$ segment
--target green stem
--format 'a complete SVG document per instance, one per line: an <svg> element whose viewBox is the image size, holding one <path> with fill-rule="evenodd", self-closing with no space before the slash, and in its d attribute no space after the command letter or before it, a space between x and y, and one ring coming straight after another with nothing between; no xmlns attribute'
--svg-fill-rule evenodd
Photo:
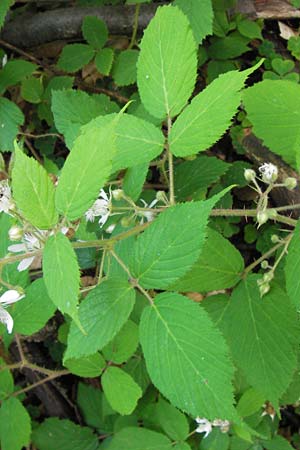
<svg viewBox="0 0 300 450"><path fill-rule="evenodd" d="M283 241L277 244L265 253L259 258L245 268L243 274L242 273L242 278L246 278L249 273L256 267L261 264L261 262L267 259L275 253L278 249L284 245L286 243Z"/></svg>
<svg viewBox="0 0 300 450"><path fill-rule="evenodd" d="M133 278L128 268L122 259L112 250L110 252L115 259L128 275L129 278L132 285L138 289L148 300L151 305L153 305L153 299L143 287L139 285L139 284L136 279Z"/></svg>
<svg viewBox="0 0 300 450"><path fill-rule="evenodd" d="M167 123L167 138L166 147L168 158L169 179L169 190L170 204L173 205L175 204L175 198L174 179L174 172L173 155L170 150L169 141L170 131L171 133L172 122L170 116L168 116Z"/></svg>
<svg viewBox="0 0 300 450"><path fill-rule="evenodd" d="M210 215L213 216L236 216L243 217L241 216L248 217L256 217L257 213L257 211L252 209L216 209L212 210ZM297 220L284 216L278 214L274 220L291 226L295 228L297 224ZM276 211L277 211L277 208L270 208L272 209ZM282 208L281 211L285 211ZM268 209L265 210L268 211Z"/></svg>
<svg viewBox="0 0 300 450"><path fill-rule="evenodd" d="M133 30L130 45L129 43L128 49L132 49L135 44L136 40L137 33L138 27L138 23L140 8L141 4L137 4L135 8L135 13L134 17Z"/></svg>

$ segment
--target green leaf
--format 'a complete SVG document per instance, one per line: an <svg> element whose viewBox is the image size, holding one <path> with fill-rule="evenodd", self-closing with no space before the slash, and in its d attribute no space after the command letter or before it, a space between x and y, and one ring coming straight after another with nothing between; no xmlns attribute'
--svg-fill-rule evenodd
<svg viewBox="0 0 300 450"><path fill-rule="evenodd" d="M1 368L6 365L5 361L1 358L0 359L0 369L1 367L0 376L0 400L2 401L7 397L14 392L14 380L10 371L9 368L5 369Z"/></svg>
<svg viewBox="0 0 300 450"><path fill-rule="evenodd" d="M42 80L34 77L24 79L21 86L21 95L23 99L31 103L36 104L41 102L42 98L43 91L43 87Z"/></svg>
<svg viewBox="0 0 300 450"><path fill-rule="evenodd" d="M8 87L15 85L27 77L32 74L33 71L37 69L37 65L31 63L22 59L14 60L8 61L6 65L0 70L0 94L3 94Z"/></svg>
<svg viewBox="0 0 300 450"><path fill-rule="evenodd" d="M2 0L0 6L0 29L2 28L6 15L11 5L12 6L14 2L14 0Z"/></svg>
<svg viewBox="0 0 300 450"><path fill-rule="evenodd" d="M171 6L165 6L157 9L155 16L146 29L140 45L141 50L137 66L137 79L139 91L142 102L147 110L155 117L162 119L168 116L173 117L177 115L186 104L192 93L195 84L197 63L196 46L190 25L185 15L178 8Z"/></svg>
<svg viewBox="0 0 300 450"><path fill-rule="evenodd" d="M279 397L284 393L290 382L297 365L296 350L299 334L296 313L287 296L279 287L273 286L268 294L261 299L257 283L257 276L253 275L243 282L233 291L231 300L226 312L226 321L227 325L224 336L228 337L233 358L236 364L243 372L248 382L261 393L277 407Z"/></svg>
<svg viewBox="0 0 300 450"><path fill-rule="evenodd" d="M248 119L251 121L255 135L264 141L265 145L278 155L282 156L284 160L293 165L297 164L299 167L300 145L300 131L299 127L300 103L300 86L293 82L281 80L277 81L269 80L265 80L247 89L243 94L243 102L248 115Z"/></svg>
<svg viewBox="0 0 300 450"><path fill-rule="evenodd" d="M269 441L262 441L263 446L268 450L293 450L293 448L285 438L279 435L275 435L273 439Z"/></svg>
<svg viewBox="0 0 300 450"><path fill-rule="evenodd" d="M133 322L129 319L124 325L112 341L103 348L102 352L106 360L112 362L116 364L120 364L126 361L133 355L137 348L139 341L139 337L138 326Z"/></svg>
<svg viewBox="0 0 300 450"><path fill-rule="evenodd" d="M294 57L298 60L300 59L300 40L299 36L293 36L289 38L288 43L288 49Z"/></svg>
<svg viewBox="0 0 300 450"><path fill-rule="evenodd" d="M136 72L136 66L139 54L138 50L123 50L116 58L113 67L112 72L112 76L117 86L127 86L132 84L136 82L137 75Z"/></svg>
<svg viewBox="0 0 300 450"><path fill-rule="evenodd" d="M177 201L184 201L189 197L193 197L197 192L205 190L213 183L217 182L222 175L228 170L229 166L218 158L214 157L209 157L205 155L201 155L191 161L186 161L176 166L174 173L175 183L175 194Z"/></svg>
<svg viewBox="0 0 300 450"><path fill-rule="evenodd" d="M92 97L85 92L80 90L75 90L69 89L67 90L56 90L52 91L52 104L51 108L54 116L55 125L58 131L65 136L67 147L72 148L74 141L79 134L81 126L86 124L96 117L105 113L103 106L93 97Z"/></svg>
<svg viewBox="0 0 300 450"><path fill-rule="evenodd" d="M110 48L104 48L104 49L98 52L95 58L95 64L98 71L102 74L108 76L111 70L114 58L114 51Z"/></svg>
<svg viewBox="0 0 300 450"><path fill-rule="evenodd" d="M71 44L64 46L57 63L57 67L68 73L72 73L76 72L82 68L89 63L94 56L95 51L90 45L75 43L77 44Z"/></svg>
<svg viewBox="0 0 300 450"><path fill-rule="evenodd" d="M93 378L99 376L102 372L106 365L105 360L99 352L94 354L80 358L75 358L64 360L64 366L68 368L70 372L78 376L83 377L89 377Z"/></svg>
<svg viewBox="0 0 300 450"><path fill-rule="evenodd" d="M261 29L258 23L252 20L248 19L243 19L237 23L237 28L238 30L242 35L251 39L262 39Z"/></svg>
<svg viewBox="0 0 300 450"><path fill-rule="evenodd" d="M246 52L250 49L248 45L249 39L244 37L239 34L232 34L223 38L217 39L212 43L208 49L208 53L211 58L215 59L226 60L231 58L235 58L241 55Z"/></svg>
<svg viewBox="0 0 300 450"><path fill-rule="evenodd" d="M13 195L17 205L26 219L35 226L41 229L49 229L57 223L58 217L57 213L55 209L54 196L55 192L53 183L46 171L34 158L27 157L16 145L15 154L15 160L12 173L12 179Z"/></svg>
<svg viewBox="0 0 300 450"><path fill-rule="evenodd" d="M0 427L1 449L4 450L21 450L25 445L25 447L29 444L31 431L31 425L30 416L22 404L18 399L12 397L7 400L3 400L0 411Z"/></svg>
<svg viewBox="0 0 300 450"><path fill-rule="evenodd" d="M109 446L109 450L141 450L141 444L143 450L173 450L173 446L170 440L163 434L148 430L145 428L129 427L127 428L123 428L122 430L115 434Z"/></svg>
<svg viewBox="0 0 300 450"><path fill-rule="evenodd" d="M80 275L76 255L68 238L61 233L55 235L48 238L45 245L43 255L43 271L45 284L50 298L62 313L67 313L76 321L78 314L77 306L78 302Z"/></svg>
<svg viewBox="0 0 300 450"><path fill-rule="evenodd" d="M18 127L24 123L24 117L22 112L18 106L6 98L0 96L0 127L1 131L0 136L0 152L8 151L12 151L14 147L13 142L18 132Z"/></svg>
<svg viewBox="0 0 300 450"><path fill-rule="evenodd" d="M191 450L191 447L185 442L180 442L176 444L175 445L174 447L173 445L173 450Z"/></svg>
<svg viewBox="0 0 300 450"><path fill-rule="evenodd" d="M58 450L58 442L60 448L66 450L97 450L99 445L97 437L90 428L85 427L81 427L68 420L61 420L57 418L48 418L43 423L33 430L32 439L33 444L40 450Z"/></svg>
<svg viewBox="0 0 300 450"><path fill-rule="evenodd" d="M187 437L189 433L189 424L185 415L161 397L155 407L155 413L161 427L166 434L172 439L176 441L184 441Z"/></svg>
<svg viewBox="0 0 300 450"><path fill-rule="evenodd" d="M205 89L193 99L191 103L183 112L176 121L170 133L170 148L172 153L176 156L187 156L207 149L219 139L231 124L231 121L241 101L241 91L247 78L259 65L254 66L254 67L241 72L235 71L228 72L221 75L216 79Z"/></svg>
<svg viewBox="0 0 300 450"><path fill-rule="evenodd" d="M263 395L253 388L249 388L249 389L245 391L239 400L237 406L237 410L238 414L242 417L247 417L252 415L259 411L262 407L266 399Z"/></svg>
<svg viewBox="0 0 300 450"><path fill-rule="evenodd" d="M101 378L102 387L105 395L112 408L120 414L123 415L130 415L134 410L140 397L142 396L142 390L136 383L131 376L119 368L117 367L109 366Z"/></svg>
<svg viewBox="0 0 300 450"><path fill-rule="evenodd" d="M244 262L242 257L238 250L226 239L219 233L212 229L208 229L207 238L203 246L203 249L198 259L188 272L184 276L168 287L168 290L174 290L182 292L194 291L197 292L207 292L215 290L225 289L234 286L240 280L242 272L244 268Z"/></svg>
<svg viewBox="0 0 300 450"><path fill-rule="evenodd" d="M94 16L86 16L83 21L82 26L82 31L84 39L95 49L101 49L105 44L108 38L108 30L106 25L104 21Z"/></svg>
<svg viewBox="0 0 300 450"><path fill-rule="evenodd" d="M138 165L138 164L147 163L162 153L164 146L164 137L161 131L157 127L146 121L131 115L123 114L120 119L116 127L116 143L117 151L114 157L112 171L114 172L121 169Z"/></svg>
<svg viewBox="0 0 300 450"><path fill-rule="evenodd" d="M124 177L122 186L124 193L134 201L137 201L143 189L144 184L147 176L149 164L147 163L142 163L129 168L128 168Z"/></svg>
<svg viewBox="0 0 300 450"><path fill-rule="evenodd" d="M231 380L233 376L233 368L227 346L220 332L214 326L205 310L191 300L177 293L164 293L156 296L154 304L144 309L140 325L140 338L146 361L148 372L154 384L172 404L195 417L200 415L209 419L220 418L232 420L235 416Z"/></svg>
<svg viewBox="0 0 300 450"><path fill-rule="evenodd" d="M86 356L90 355L103 348L116 335L128 318L134 305L135 297L135 293L129 282L116 278L112 278L103 282L90 292L80 305L79 310L79 318L86 335L83 335L75 323L71 323L70 332L68 338L68 346L65 356L65 360L75 357Z"/></svg>
<svg viewBox="0 0 300 450"><path fill-rule="evenodd" d="M226 433L222 433L219 429L215 428L214 428L210 434L204 439L202 439L199 449L200 450L228 450L230 444L230 440L228 434Z"/></svg>
<svg viewBox="0 0 300 450"><path fill-rule="evenodd" d="M212 207L218 199L214 197L208 201L180 204L169 208L160 214L156 220L138 237L129 260L129 266L131 274L135 277L142 286L146 288L163 289L173 283L187 272L198 257L205 239L207 220Z"/></svg>
<svg viewBox="0 0 300 450"><path fill-rule="evenodd" d="M92 125L82 129L82 132L75 142L72 151L69 155L62 170L60 179L56 194L56 206L59 212L65 216L70 220L75 220L82 216L86 210L90 207L98 196L100 188L102 188L111 173L112 161L115 151L115 127L117 118L106 116L106 124L99 128Z"/></svg>
<svg viewBox="0 0 300 450"><path fill-rule="evenodd" d="M132 358L123 366L122 367L136 382L141 388L143 392L144 393L149 385L150 383L150 379L146 369L145 361L142 356L143 355L137 355Z"/></svg>
<svg viewBox="0 0 300 450"><path fill-rule="evenodd" d="M298 311L300 310L300 285L299 281L300 261L300 246L299 239L300 225L299 221L294 231L292 239L288 248L288 252L286 257L285 266L286 288L288 294L292 302Z"/></svg>
<svg viewBox="0 0 300 450"><path fill-rule="evenodd" d="M103 416L103 399L104 395L103 392L90 385L85 384L80 382L78 385L77 398L77 402L80 409L83 415L84 420L86 424L92 427L101 429L103 426L104 417Z"/></svg>
<svg viewBox="0 0 300 450"><path fill-rule="evenodd" d="M30 335L39 331L53 315L56 309L48 294L43 278L41 278L34 281L26 290L26 294L25 298L15 304L12 311L12 315L14 322L14 332L29 336Z"/></svg>
<svg viewBox="0 0 300 450"><path fill-rule="evenodd" d="M194 34L195 39L197 43L201 44L202 40L208 35L212 34L213 16L213 10L211 0L175 0L174 5L177 6L185 13L189 20Z"/></svg>
<svg viewBox="0 0 300 450"><path fill-rule="evenodd" d="M271 62L272 67L276 73L277 72L280 76L283 76L287 74L293 70L295 66L294 62L291 60L285 60L281 58L273 58Z"/></svg>

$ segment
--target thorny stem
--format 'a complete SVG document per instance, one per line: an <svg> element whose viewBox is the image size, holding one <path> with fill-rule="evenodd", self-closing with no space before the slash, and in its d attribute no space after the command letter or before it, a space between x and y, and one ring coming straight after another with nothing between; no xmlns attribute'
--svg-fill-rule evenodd
<svg viewBox="0 0 300 450"><path fill-rule="evenodd" d="M132 285L138 289L147 299L152 306L153 304L153 299L143 287L139 285L139 284L132 276L128 268L124 262L122 260L114 251L115 250L110 250L110 252L115 259L128 275Z"/></svg>
<svg viewBox="0 0 300 450"><path fill-rule="evenodd" d="M138 27L138 23L140 8L141 4L136 4L134 19L132 35L130 45L129 43L128 49L132 49L135 44L136 40L137 33Z"/></svg>
<svg viewBox="0 0 300 450"><path fill-rule="evenodd" d="M263 261L267 259L271 256L281 247L286 244L286 240L284 240L278 243L265 253L259 258L245 268L243 274L242 273L242 278L246 278L246 277L256 266L260 265ZM289 235L286 239L290 238L290 236Z"/></svg>
<svg viewBox="0 0 300 450"><path fill-rule="evenodd" d="M287 252L287 250L293 236L293 233L290 233L289 236L287 236L283 243L284 245L284 247L282 251L274 264L273 269L272 267L272 272L276 272L275 271L278 265L283 257Z"/></svg>

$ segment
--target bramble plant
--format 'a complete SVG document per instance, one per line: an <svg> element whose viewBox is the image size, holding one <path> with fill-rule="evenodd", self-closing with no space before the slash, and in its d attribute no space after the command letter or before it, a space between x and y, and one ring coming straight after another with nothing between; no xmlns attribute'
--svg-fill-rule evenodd
<svg viewBox="0 0 300 450"><path fill-rule="evenodd" d="M56 67L69 73L43 81L36 76L37 65L23 60L8 61L0 72L0 83L3 95L9 86L22 82L23 99L36 106L38 120L47 122L50 128L47 138L63 140L70 151L65 161L54 157L52 141L40 147L44 160L27 154L29 132L17 132L24 119L21 109L5 96L0 97L0 150L13 152L8 165L3 160L0 185L0 272L1 278L0 317L2 337L6 349L15 342L21 361L12 363L3 351L0 372L0 437L2 450L20 450L31 443L36 449L128 450L291 449L291 444L277 433L282 406L299 402L299 354L300 262L299 223L284 213L300 207L296 205L273 206L269 196L278 188L293 190L298 185L295 177L282 176L277 166L267 160L255 170L243 161L238 181L229 164L214 156L197 155L211 148L227 131L242 104L255 133L271 150L294 168L299 169L299 84L285 79L266 79L246 88L247 79L262 70L263 58L244 70L227 70L213 77L210 65L211 82L205 87L196 86L199 43L212 32L213 11L210 0L203 1L204 20L198 21L198 0L180 1L160 7L145 30L137 51L135 47L136 28L129 48L117 55L113 66L114 50L105 46L109 36L105 23L94 17L87 17L82 26L86 44L65 45ZM28 402L21 403L35 386L72 374L79 377L76 401L83 417L80 425L68 418L41 418ZM92 61L103 76L111 75L119 87L137 83L138 90L122 109L103 94L89 94L73 87L72 75ZM223 219L253 218L252 231L267 237L260 254L245 267L241 253L226 236ZM58 328L58 349L51 347L55 368L34 364L24 350L23 341L41 331L52 317ZM261 39L260 26L238 16L234 35L213 37L209 52L221 52L220 40L236 39L247 48L245 33ZM254 208L232 208L232 192L239 185L248 185L254 195ZM13 370L24 368L45 376L30 386L17 385ZM148 173L152 167L160 174L159 183L152 183ZM118 67L130 60L133 64L125 75ZM18 75L18 64L27 66L27 76ZM9 83L7 74L14 72L16 78ZM101 381L93 384L86 382L92 377ZM229 223L229 237L235 222ZM215 13L220 23L221 11Z"/></svg>

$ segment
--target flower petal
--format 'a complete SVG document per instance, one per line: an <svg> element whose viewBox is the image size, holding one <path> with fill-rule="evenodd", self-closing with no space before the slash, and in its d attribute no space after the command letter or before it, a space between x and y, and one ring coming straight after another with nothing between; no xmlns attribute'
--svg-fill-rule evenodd
<svg viewBox="0 0 300 450"><path fill-rule="evenodd" d="M14 303L24 297L25 296L21 294L16 290L7 290L0 298L0 303L7 305Z"/></svg>
<svg viewBox="0 0 300 450"><path fill-rule="evenodd" d="M5 309L0 306L0 322L7 326L7 333L11 334L13 327L13 320L11 316Z"/></svg>
<svg viewBox="0 0 300 450"><path fill-rule="evenodd" d="M35 257L30 257L22 260L19 264L17 268L19 272L26 270L32 263L33 262Z"/></svg>
<svg viewBox="0 0 300 450"><path fill-rule="evenodd" d="M17 244L11 245L8 247L8 251L15 253L22 252L22 251L26 251L26 247L25 244L21 243L23 244Z"/></svg>

